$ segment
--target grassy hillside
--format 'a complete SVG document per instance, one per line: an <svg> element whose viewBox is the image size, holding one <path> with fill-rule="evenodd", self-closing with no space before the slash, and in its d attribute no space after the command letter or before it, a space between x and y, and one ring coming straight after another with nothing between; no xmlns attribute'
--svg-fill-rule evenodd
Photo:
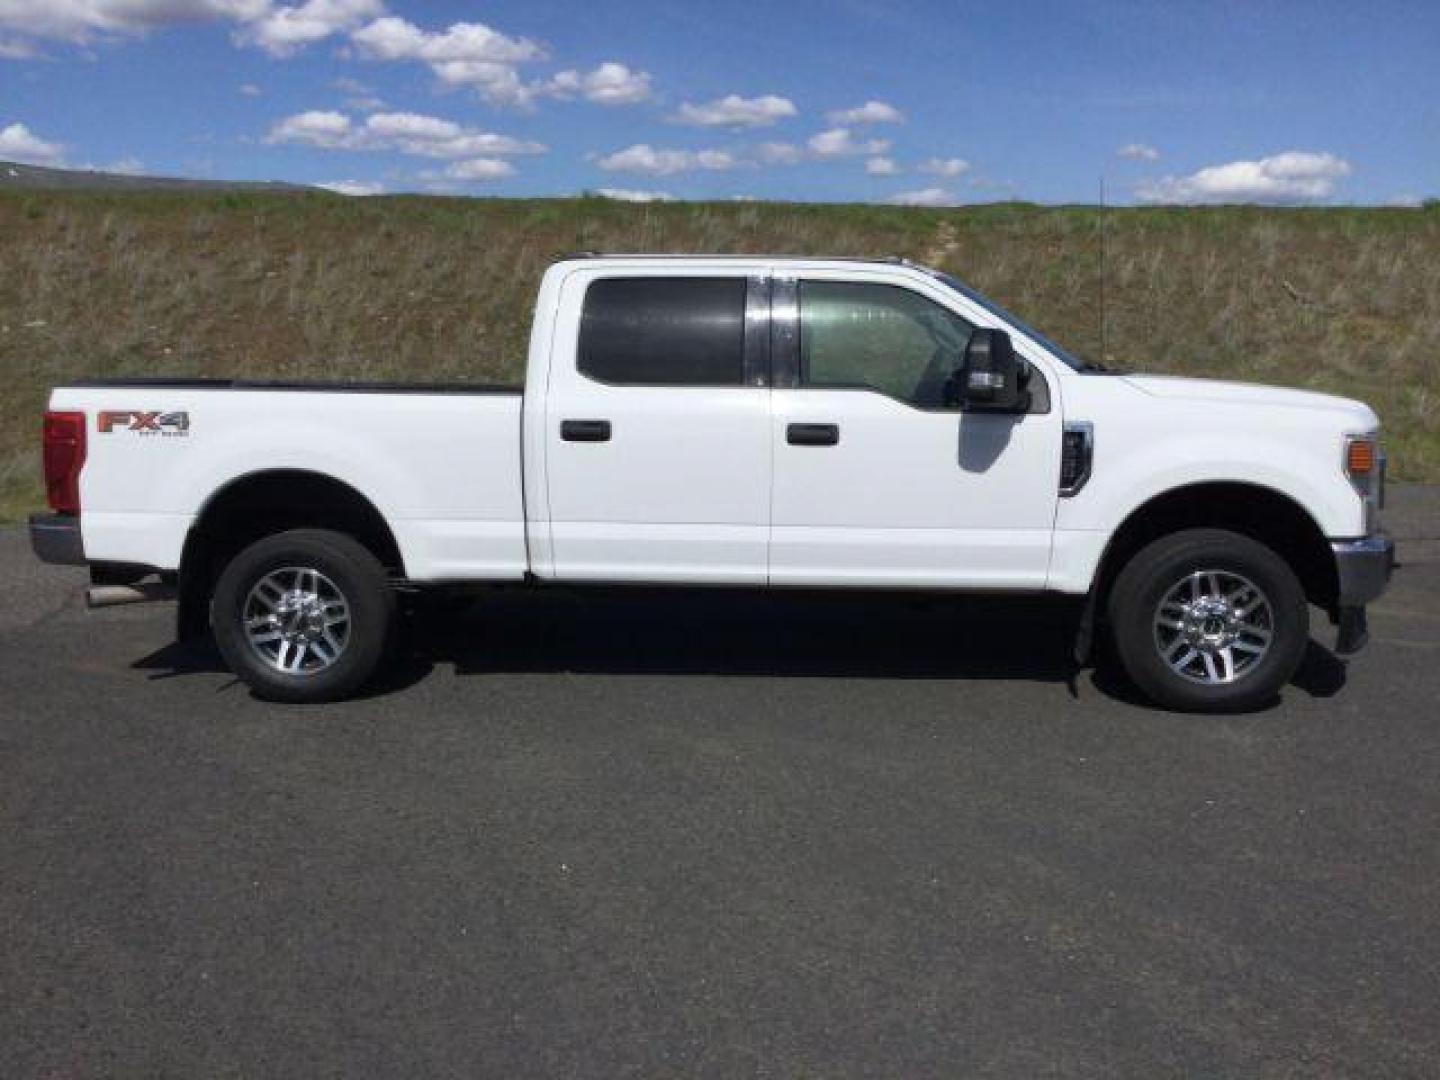
<svg viewBox="0 0 1440 1080"><path fill-rule="evenodd" d="M1094 209L1006 205L948 210L734 203L637 205L598 200L347 199L320 194L0 193L0 518L39 506L37 421L49 384L84 375L165 374L490 380L520 377L533 291L547 262L581 249L906 255L949 269L1085 355L1101 356L1101 213ZM1123 209L1104 213L1104 359L1129 368L1239 378L1329 391L1368 399L1383 415L1397 478L1440 479L1440 212L1432 209Z"/></svg>

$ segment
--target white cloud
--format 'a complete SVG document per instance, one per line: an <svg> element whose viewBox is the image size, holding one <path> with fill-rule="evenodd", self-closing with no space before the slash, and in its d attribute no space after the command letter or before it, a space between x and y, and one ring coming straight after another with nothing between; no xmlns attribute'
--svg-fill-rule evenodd
<svg viewBox="0 0 1440 1080"><path fill-rule="evenodd" d="M273 125L265 141L272 144L298 144L330 149L357 149L359 134L347 115L338 112L322 110L310 110L284 119Z"/></svg>
<svg viewBox="0 0 1440 1080"><path fill-rule="evenodd" d="M1321 201L1334 194L1336 181L1352 172L1350 163L1332 154L1320 152L1291 151L1252 161L1238 161L1204 168L1187 176L1169 176L1137 185L1136 194L1142 201L1164 203L1220 203L1224 202L1301 203Z"/></svg>
<svg viewBox="0 0 1440 1080"><path fill-rule="evenodd" d="M450 179L468 182L491 181L509 177L515 175L515 167L509 162L500 158L487 158L483 157L453 162L444 171L444 175Z"/></svg>
<svg viewBox="0 0 1440 1080"><path fill-rule="evenodd" d="M961 175L969 170L971 166L967 161L957 158L930 158L918 167L919 172L931 175L952 179Z"/></svg>
<svg viewBox="0 0 1440 1080"><path fill-rule="evenodd" d="M940 187L931 187L919 190L896 193L888 198L887 202L895 205L915 207L949 207L957 204L957 199L951 191Z"/></svg>
<svg viewBox="0 0 1440 1080"><path fill-rule="evenodd" d="M21 35L77 42L91 41L96 37L141 33L157 27L181 23L223 20L249 21L260 18L272 10L272 0L0 0L0 27Z"/></svg>
<svg viewBox="0 0 1440 1080"><path fill-rule="evenodd" d="M593 103L606 106L634 105L651 97L651 77L648 73L635 71L623 64L611 61L603 63L587 74L572 70L560 72L547 82L536 87L533 92L563 98L582 97Z"/></svg>
<svg viewBox="0 0 1440 1080"><path fill-rule="evenodd" d="M1116 152L1117 156L1125 159L1149 162L1158 161L1161 155L1155 147L1143 143L1133 142L1121 146Z"/></svg>
<svg viewBox="0 0 1440 1080"><path fill-rule="evenodd" d="M880 155L886 153L891 145L888 140L876 139L857 141L850 130L846 128L835 128L820 133L810 138L806 144L813 155L820 158L829 158L866 155Z"/></svg>
<svg viewBox="0 0 1440 1080"><path fill-rule="evenodd" d="M255 44L274 56L282 57L291 55L308 45L354 27L381 14L384 9L381 0L306 0L296 5L273 7L246 25L237 34L237 40L245 44Z"/></svg>
<svg viewBox="0 0 1440 1080"><path fill-rule="evenodd" d="M865 170L868 175L875 176L891 176L898 175L901 171L893 159L881 156L870 158L865 165Z"/></svg>
<svg viewBox="0 0 1440 1080"><path fill-rule="evenodd" d="M798 115L797 107L788 99L773 95L765 95L746 99L734 93L710 102L699 104L683 103L673 118L675 123L704 127L753 128L769 126Z"/></svg>
<svg viewBox="0 0 1440 1080"><path fill-rule="evenodd" d="M169 25L223 21L237 24L236 41L256 45L277 56L289 55L309 44L351 28L383 12L383 0L304 0L298 3L278 3L274 0L0 0L0 27L22 37L7 53L23 49L34 51L24 38L45 38L83 44L96 40L138 35Z"/></svg>
<svg viewBox="0 0 1440 1080"><path fill-rule="evenodd" d="M252 97L257 97L262 95L262 90L257 84L251 83L240 84L239 91L243 96Z"/></svg>
<svg viewBox="0 0 1440 1080"><path fill-rule="evenodd" d="M547 147L537 142L463 127L452 121L413 113L378 113L367 117L364 127L367 136L379 141L382 148L393 148L407 154L440 158L458 158L497 155L519 155L544 153Z"/></svg>
<svg viewBox="0 0 1440 1080"><path fill-rule="evenodd" d="M708 149L702 150L660 149L641 143L599 158L596 162L600 168L607 171L643 173L653 175L666 175L699 170L727 170L737 167L738 161L730 152Z"/></svg>
<svg viewBox="0 0 1440 1080"><path fill-rule="evenodd" d="M342 195L358 197L374 196L384 194L387 189L382 183L369 181L343 180L318 184L319 187Z"/></svg>
<svg viewBox="0 0 1440 1080"><path fill-rule="evenodd" d="M542 153L547 149L542 144L469 128L445 119L413 113L375 113L358 125L342 112L313 110L286 118L275 124L266 138L266 143L306 145L326 149L363 150L389 150L409 155L445 159L455 159Z"/></svg>
<svg viewBox="0 0 1440 1080"><path fill-rule="evenodd" d="M415 60L433 64L456 62L471 62L513 65L541 58L544 52L537 43L526 39L511 37L480 23L455 23L443 32L426 31L402 18L391 16L378 19L353 33L350 38L368 55L381 60Z"/></svg>
<svg viewBox="0 0 1440 1080"><path fill-rule="evenodd" d="M674 196L667 192L660 191L617 188L600 188L594 192L597 196L618 201L642 203L655 202L666 202L674 200Z"/></svg>
<svg viewBox="0 0 1440 1080"><path fill-rule="evenodd" d="M760 145L756 150L756 157L762 164L787 165L799 164L805 157L805 150L791 143L785 142L768 142Z"/></svg>
<svg viewBox="0 0 1440 1080"><path fill-rule="evenodd" d="M832 111L826 114L826 118L829 123L836 126L846 126L888 123L901 123L905 120L903 113L893 106L883 102L872 100L854 108Z"/></svg>
<svg viewBox="0 0 1440 1080"><path fill-rule="evenodd" d="M35 165L56 166L63 164L65 150L60 144L48 142L34 135L25 124L16 122L0 130L0 159Z"/></svg>
<svg viewBox="0 0 1440 1080"><path fill-rule="evenodd" d="M351 34L351 40L365 57L386 61L411 61L424 63L447 85L472 87L491 104L520 107L531 105L537 92L536 84L526 84L520 77L517 66L544 58L544 48L530 39L512 37L481 23L454 23L445 31L429 32L404 19L392 16L378 19Z"/></svg>

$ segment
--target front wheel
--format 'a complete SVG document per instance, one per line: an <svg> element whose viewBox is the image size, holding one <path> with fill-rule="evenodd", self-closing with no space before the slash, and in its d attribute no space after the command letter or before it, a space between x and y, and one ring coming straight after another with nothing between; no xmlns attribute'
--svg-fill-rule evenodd
<svg viewBox="0 0 1440 1080"><path fill-rule="evenodd" d="M1308 607L1303 588L1289 565L1267 546L1245 536L1222 530L1194 529L1159 538L1136 554L1119 574L1109 599L1109 616L1120 661L1139 689L1159 704L1184 711L1231 712L1250 710L1274 699L1299 666L1309 639Z"/></svg>
<svg viewBox="0 0 1440 1080"><path fill-rule="evenodd" d="M212 622L218 647L232 670L262 699L302 703L337 700L353 693L371 677L387 648L394 619L394 598L381 564L369 550L346 534L301 528L262 539L241 551L222 572L213 597Z"/></svg>

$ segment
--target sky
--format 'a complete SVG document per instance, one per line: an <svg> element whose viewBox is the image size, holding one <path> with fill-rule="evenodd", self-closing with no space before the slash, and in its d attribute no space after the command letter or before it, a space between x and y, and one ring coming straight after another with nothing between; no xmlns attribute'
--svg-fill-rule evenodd
<svg viewBox="0 0 1440 1080"><path fill-rule="evenodd" d="M1195 0L1185 3L1136 0L878 0L686 2L682 0L0 0L0 160L139 173L322 184L352 194L422 191L477 195L568 195L591 190L618 198L769 199L947 205L1015 198L1047 202L1176 203L1409 204L1440 196L1440 0Z"/></svg>

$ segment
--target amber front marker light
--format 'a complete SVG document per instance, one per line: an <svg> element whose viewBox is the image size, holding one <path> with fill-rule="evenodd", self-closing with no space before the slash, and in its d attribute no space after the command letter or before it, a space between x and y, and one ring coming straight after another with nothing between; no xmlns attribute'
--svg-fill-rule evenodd
<svg viewBox="0 0 1440 1080"><path fill-rule="evenodd" d="M1368 438L1354 438L1348 442L1346 452L1346 472L1352 479L1368 477L1374 470L1376 463L1375 440Z"/></svg>

